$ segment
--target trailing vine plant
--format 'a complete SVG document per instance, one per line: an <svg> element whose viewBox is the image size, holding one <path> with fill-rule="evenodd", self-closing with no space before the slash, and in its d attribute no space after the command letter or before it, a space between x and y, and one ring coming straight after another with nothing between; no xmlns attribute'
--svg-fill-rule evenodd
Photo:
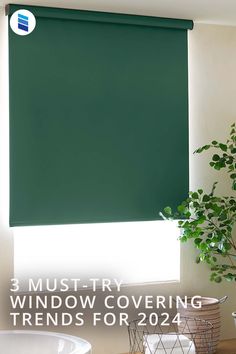
<svg viewBox="0 0 236 354"><path fill-rule="evenodd" d="M170 207L166 207L160 215L165 219L178 219L178 226L181 230L180 241L185 242L192 240L195 247L198 251L196 262L198 263L203 262L209 264L211 271L210 280L219 283L224 279L230 281L236 281L236 241L234 237L233 231L236 220L236 199L235 195L236 187L236 129L235 123L230 126L230 135L228 139L225 143L214 141L197 149L194 153L201 153L210 149L214 151L209 165L216 170L226 170L228 174L234 196L218 196L215 194L218 181L214 183L210 193L206 193L203 189L199 189L193 192L189 192L189 197L178 206L175 212Z"/></svg>

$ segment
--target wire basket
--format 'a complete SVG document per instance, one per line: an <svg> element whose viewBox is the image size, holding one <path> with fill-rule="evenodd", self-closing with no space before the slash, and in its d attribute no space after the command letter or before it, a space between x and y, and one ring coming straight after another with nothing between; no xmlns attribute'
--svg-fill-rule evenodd
<svg viewBox="0 0 236 354"><path fill-rule="evenodd" d="M179 323L174 323L169 319L167 324L164 317L159 315L157 324L150 323L150 318L147 317L140 325L140 319L137 319L129 323L128 329L130 348L129 354L194 354L212 354L212 331L213 327L211 323L202 319L181 317Z"/></svg>

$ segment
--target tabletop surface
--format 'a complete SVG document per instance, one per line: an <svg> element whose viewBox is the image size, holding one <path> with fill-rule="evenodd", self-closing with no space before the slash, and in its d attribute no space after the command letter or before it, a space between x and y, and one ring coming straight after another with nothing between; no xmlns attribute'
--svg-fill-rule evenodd
<svg viewBox="0 0 236 354"><path fill-rule="evenodd" d="M224 340L220 342L217 350L216 354L236 354L236 339L231 339L229 340ZM124 354L130 354L128 353L121 353ZM139 354L141 353L137 353L135 354Z"/></svg>
<svg viewBox="0 0 236 354"><path fill-rule="evenodd" d="M225 340L220 342L217 350L217 354L236 354L236 339L232 339L230 340Z"/></svg>

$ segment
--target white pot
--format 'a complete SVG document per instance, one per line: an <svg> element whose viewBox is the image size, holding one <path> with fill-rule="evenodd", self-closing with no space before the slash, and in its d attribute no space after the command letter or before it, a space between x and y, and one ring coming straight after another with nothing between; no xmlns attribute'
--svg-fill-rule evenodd
<svg viewBox="0 0 236 354"><path fill-rule="evenodd" d="M236 327L236 311L232 313L232 316L234 320L235 324Z"/></svg>

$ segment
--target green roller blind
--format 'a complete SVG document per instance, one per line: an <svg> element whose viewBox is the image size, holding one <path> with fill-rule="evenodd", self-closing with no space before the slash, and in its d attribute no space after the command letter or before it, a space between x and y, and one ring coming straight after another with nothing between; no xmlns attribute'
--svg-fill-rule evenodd
<svg viewBox="0 0 236 354"><path fill-rule="evenodd" d="M10 226L29 225L149 220L157 219L159 210L168 205L175 206L188 192L188 79L187 56L187 30L193 27L192 21L39 7L10 5L8 9L9 18L16 10L24 8L34 14L37 22L34 31L26 36L19 36L9 28L10 101Z"/></svg>

